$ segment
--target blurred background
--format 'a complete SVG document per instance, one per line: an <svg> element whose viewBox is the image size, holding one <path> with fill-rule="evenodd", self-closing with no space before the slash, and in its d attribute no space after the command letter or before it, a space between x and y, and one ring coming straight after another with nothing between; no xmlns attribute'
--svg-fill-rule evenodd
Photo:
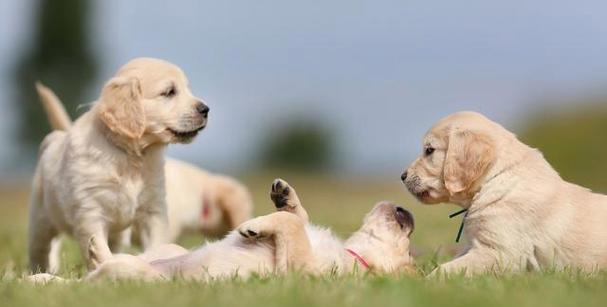
<svg viewBox="0 0 607 307"><path fill-rule="evenodd" d="M421 249L451 244L458 225L444 216L452 207L424 207L414 204L399 182L400 173L421 150L421 137L433 122L454 111L475 109L517 133L524 142L541 149L564 178L607 193L607 30L607 2L596 0L569 1L547 0L525 1L339 1L210 1L188 0L164 1L8 0L0 2L0 183L3 210L25 215L29 180L35 164L37 146L49 128L33 87L34 80L41 80L57 92L74 118L87 109L79 106L96 100L103 84L122 65L134 57L149 56L168 60L184 68L194 93L206 100L211 109L209 125L192 144L170 146L169 154L210 170L237 176L252 188L260 212L268 211L263 207L271 178L288 174L304 199L315 201L320 222L336 225L338 232L351 232L374 201L386 198L404 202L413 207L419 223L417 242ZM22 239L14 240L25 228L10 217L3 238L21 249Z"/></svg>

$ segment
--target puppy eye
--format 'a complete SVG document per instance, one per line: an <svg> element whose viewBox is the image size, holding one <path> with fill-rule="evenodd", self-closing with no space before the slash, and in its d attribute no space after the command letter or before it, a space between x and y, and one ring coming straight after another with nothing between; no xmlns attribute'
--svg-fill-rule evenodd
<svg viewBox="0 0 607 307"><path fill-rule="evenodd" d="M162 95L160 96L168 97L168 98L172 97L176 95L176 88L173 86L172 86L166 90L160 94Z"/></svg>
<svg viewBox="0 0 607 307"><path fill-rule="evenodd" d="M431 147L426 147L424 153L427 156L431 155L435 150L435 148Z"/></svg>

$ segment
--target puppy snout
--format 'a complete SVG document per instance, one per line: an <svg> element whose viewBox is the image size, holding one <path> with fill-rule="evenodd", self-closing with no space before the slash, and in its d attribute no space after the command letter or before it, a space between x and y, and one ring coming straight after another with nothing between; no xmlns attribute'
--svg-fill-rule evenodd
<svg viewBox="0 0 607 307"><path fill-rule="evenodd" d="M414 174L410 176L406 171L401 178L403 179L403 182L408 190L412 192L416 192L420 187L421 181L420 183L420 178Z"/></svg>
<svg viewBox="0 0 607 307"><path fill-rule="evenodd" d="M403 182L407 179L407 172L406 170L403 174L402 172L401 179Z"/></svg>
<svg viewBox="0 0 607 307"><path fill-rule="evenodd" d="M208 106L205 104L201 102L199 102L196 106L196 111L204 117L208 117L208 114L210 110Z"/></svg>

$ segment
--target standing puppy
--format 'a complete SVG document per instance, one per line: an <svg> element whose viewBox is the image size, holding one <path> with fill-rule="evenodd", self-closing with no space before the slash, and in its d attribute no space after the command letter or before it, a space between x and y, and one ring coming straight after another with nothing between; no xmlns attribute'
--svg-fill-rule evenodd
<svg viewBox="0 0 607 307"><path fill-rule="evenodd" d="M253 200L248 190L244 185L233 178L224 175L212 173L180 160L166 158L165 167L165 173L167 208L169 227L168 238L170 242L176 241L183 231L195 231L211 236L221 236L252 217L253 205ZM51 89L37 82L36 87L50 124L54 130L67 130L71 125L71 121L62 103ZM135 242L139 241L139 234L135 232L133 236Z"/></svg>
<svg viewBox="0 0 607 307"><path fill-rule="evenodd" d="M414 161L402 177L409 191L425 204L452 202L468 210L464 222L464 233L469 241L469 248L460 256L436 269L446 273L461 272L468 274L499 270L523 271L521 270L570 267L585 270L607 267L607 197L563 180L544 158L541 152L520 142L515 135L496 123L477 113L469 112L459 112L442 119L429 130L424 138L422 155Z"/></svg>
<svg viewBox="0 0 607 307"><path fill-rule="evenodd" d="M81 116L65 131L54 131L45 138L40 147L39 160L33 183L33 193L30 206L29 239L29 258L32 271L55 271L58 265L57 250L51 251L51 242L61 232L69 233L77 239L89 268L94 268L96 264L87 254L89 240L95 236L96 261L103 261L111 257L111 249L120 244L124 236L124 230L131 226L139 233L142 245L146 248L165 242L167 218L166 213L164 171L164 149L168 143L188 143L205 127L209 109L200 99L193 96L188 87L188 81L181 69L170 63L158 59L140 58L127 63L105 85L98 101L91 110Z"/></svg>

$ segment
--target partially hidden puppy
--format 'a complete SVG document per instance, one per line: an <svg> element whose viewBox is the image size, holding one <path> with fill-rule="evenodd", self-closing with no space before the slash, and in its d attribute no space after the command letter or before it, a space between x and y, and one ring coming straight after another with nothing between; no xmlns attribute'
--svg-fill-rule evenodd
<svg viewBox="0 0 607 307"><path fill-rule="evenodd" d="M208 172L188 163L176 159L166 158L165 167L165 177L167 205L169 228L168 238L169 242L174 242L183 231L194 231L210 236L221 236L252 217L253 203L250 193L244 185L233 178ZM37 82L36 88L52 128L56 130L67 130L71 125L71 121L62 103L51 89ZM139 234L133 233L133 241L139 241Z"/></svg>
<svg viewBox="0 0 607 307"><path fill-rule="evenodd" d="M51 251L51 242L61 233L68 233L75 237L90 268L112 257L111 249L119 245L124 239L125 230L132 226L139 233L143 247L147 249L167 241L164 163L164 149L168 143L188 143L206 126L209 108L191 93L186 76L178 67L165 61L149 58L138 58L127 63L104 86L99 99L94 106L63 131L54 131L45 138L40 146L39 159L33 182L29 223L29 258L32 271L55 271L58 265L57 250ZM96 258L87 257L91 237L95 237ZM59 110L50 121L58 124L66 120Z"/></svg>
<svg viewBox="0 0 607 307"><path fill-rule="evenodd" d="M231 177L206 171L185 162L168 158L165 169L166 175L167 200L169 223L169 237L171 241L175 241L183 231L195 231L211 237L219 237L224 235L252 217L253 209L253 201L249 190L241 183Z"/></svg>
<svg viewBox="0 0 607 307"><path fill-rule="evenodd" d="M574 268L589 271L607 267L607 197L563 180L544 158L541 152L520 142L514 134L480 114L471 112L459 112L443 118L430 129L424 138L422 153L403 174L402 178L408 190L422 202L428 204L447 202L455 203L468 210L464 219L464 233L470 244L465 252L450 262L440 265L435 272L453 273L464 272L469 275L489 271L513 271Z"/></svg>
<svg viewBox="0 0 607 307"><path fill-rule="evenodd" d="M362 227L344 242L335 237L330 230L308 223L308 215L301 203L294 189L282 180L278 179L272 184L271 197L278 211L268 215L255 218L244 223L222 240L206 244L194 251L188 252L175 245L164 245L138 256L120 254L106 260L94 271L87 276L84 280L119 279L166 280L177 278L206 281L237 276L245 278L253 274L285 273L291 270L314 274L319 274L331 272L342 274L357 270L384 273L408 273L413 271L413 260L409 253L409 238L414 228L413 216L406 210L388 202L382 202L376 205L365 218ZM35 281L57 280L53 276L35 275L28 279ZM95 258L97 244L92 243L90 253Z"/></svg>

